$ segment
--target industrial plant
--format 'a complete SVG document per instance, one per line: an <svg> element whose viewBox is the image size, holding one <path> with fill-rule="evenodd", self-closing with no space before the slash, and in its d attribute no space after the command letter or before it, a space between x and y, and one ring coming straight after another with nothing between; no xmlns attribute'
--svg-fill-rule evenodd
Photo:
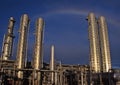
<svg viewBox="0 0 120 85"><path fill-rule="evenodd" d="M43 42L43 37L44 21L41 17L36 20L34 48L33 52L33 60L29 61L26 60L27 56L27 49L29 49L28 44L29 28L30 20L29 15L25 14L21 16L19 32L19 37L17 45L17 49L16 58L15 60L11 60L12 55L14 48L13 50L14 33L14 29L15 21L13 17L10 17L7 32L5 34L3 39L2 50L0 57L0 85L120 85L120 68L116 69L112 68L111 61L110 51L109 40L107 24L105 18L106 17L100 16L97 18L94 13L89 13L87 17L88 24L89 46L89 65L70 65L59 63L55 63L55 58L54 51L55 49L53 44L51 47L51 55L50 62L44 62L43 57L43 47L44 49Z"/></svg>

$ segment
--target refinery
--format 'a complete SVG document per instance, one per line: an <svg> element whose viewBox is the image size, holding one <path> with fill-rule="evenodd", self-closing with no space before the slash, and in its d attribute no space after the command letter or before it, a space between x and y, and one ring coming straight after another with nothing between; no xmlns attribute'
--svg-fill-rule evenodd
<svg viewBox="0 0 120 85"><path fill-rule="evenodd" d="M55 57L54 53L55 49L54 45L51 46L51 55L50 62L44 62L43 57L44 57L43 52L43 47L44 49L43 42L43 32L45 24L44 20L42 18L38 18L36 21L35 30L35 37L33 55L33 60L29 61L26 61L27 54L29 29L30 19L28 15L24 13L21 17L19 31L19 37L17 45L17 49L16 58L15 60L11 60L11 58L14 48L13 50L14 32L15 19L12 17L10 17L7 32L5 34L3 39L2 50L0 57L0 85L120 85L120 68L116 69L112 68L109 41L108 31L107 24L106 20L104 16L100 16L97 18L94 13L89 13L87 17L88 26L89 48L89 64L87 65L70 65L59 63L55 63Z"/></svg>

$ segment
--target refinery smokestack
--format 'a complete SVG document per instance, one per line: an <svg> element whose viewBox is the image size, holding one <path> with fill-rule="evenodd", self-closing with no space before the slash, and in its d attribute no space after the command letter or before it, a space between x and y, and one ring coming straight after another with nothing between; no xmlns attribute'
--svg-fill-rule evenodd
<svg viewBox="0 0 120 85"><path fill-rule="evenodd" d="M42 18L38 18L36 22L36 26L35 37L35 42L34 53L34 57L33 61L34 59L33 64L33 68L36 70L40 70L42 67L42 58L43 60L42 55L43 50L42 52L43 48L42 50L43 45L42 47L43 35L43 30L44 22ZM35 74L34 72L34 79L37 79L34 81L34 85L40 85L41 80L40 75L41 77L40 72L36 72ZM36 76L35 77L35 75L36 75Z"/></svg>
<svg viewBox="0 0 120 85"><path fill-rule="evenodd" d="M54 45L52 45L51 48L51 55L50 66L50 70L53 71L55 70L55 66L54 61L55 63L54 58ZM54 77L54 72L52 72L51 75L51 81L53 85L55 78L54 80L55 75Z"/></svg>
<svg viewBox="0 0 120 85"><path fill-rule="evenodd" d="M90 46L90 65L91 71L92 69L94 73L95 72L96 74L96 72L100 72L100 66L101 68L100 63L100 52L99 41L98 30L97 21L95 16L94 13L90 13L88 16L88 21L89 29L88 27L89 32L89 36Z"/></svg>
<svg viewBox="0 0 120 85"><path fill-rule="evenodd" d="M27 39L28 35L27 37L28 33L29 19L27 14L23 14L25 15L21 16L20 26L19 33L18 47L17 50L17 63L16 61L17 65L17 69L23 69L25 64L25 59L27 52ZM22 79L23 77L23 72L22 71L18 71L18 78Z"/></svg>
<svg viewBox="0 0 120 85"><path fill-rule="evenodd" d="M111 62L110 51L109 44L108 31L106 22L104 17L102 15L101 18L100 16L98 20L99 26L99 30L100 40L101 50L101 54L102 60L101 58L102 62L101 60L102 64L102 68L103 72L108 72L109 70L110 68L111 70Z"/></svg>
<svg viewBox="0 0 120 85"><path fill-rule="evenodd" d="M9 22L8 28L8 32L4 37L3 45L2 54L2 59L4 60L8 60L12 55L13 39L14 39L13 30L15 21L13 17L10 17Z"/></svg>

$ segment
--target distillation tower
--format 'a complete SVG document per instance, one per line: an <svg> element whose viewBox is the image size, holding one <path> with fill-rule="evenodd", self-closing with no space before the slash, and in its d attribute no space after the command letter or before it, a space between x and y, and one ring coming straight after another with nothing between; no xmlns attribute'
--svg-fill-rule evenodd
<svg viewBox="0 0 120 85"><path fill-rule="evenodd" d="M8 32L5 36L4 34L3 45L2 50L2 54L1 58L4 60L9 60L12 55L13 39L14 39L13 30L15 21L13 17L10 17L8 28Z"/></svg>
<svg viewBox="0 0 120 85"><path fill-rule="evenodd" d="M50 70L53 71L55 70L55 66L54 53L54 45L52 45L51 48L51 55L50 66ZM54 72L51 72L51 79L52 85L55 81L55 76Z"/></svg>
<svg viewBox="0 0 120 85"><path fill-rule="evenodd" d="M28 35L27 37L28 33L29 21L28 15L27 14L23 14L25 15L21 16L20 26L19 33L20 36L19 37L18 45L17 52L17 57L16 55L17 59L16 63L17 69L24 69L25 65L25 59L27 52L27 39ZM18 78L21 79L23 79L23 72L22 71L18 71L17 75L18 73ZM20 85L22 83L18 84Z"/></svg>
<svg viewBox="0 0 120 85"><path fill-rule="evenodd" d="M104 17L102 16L99 17L99 19L95 18L95 15L92 13L91 12L88 16L89 32L90 48L90 62L91 70L95 71L96 72L108 72L111 68L111 62L109 43L108 34L107 25Z"/></svg>
<svg viewBox="0 0 120 85"><path fill-rule="evenodd" d="M101 69L99 68L101 67L100 64L100 50L99 41L98 28L97 21L95 16L94 13L90 13L88 16L88 20L89 28L88 27L89 31L89 35L90 47L90 67L92 71L96 73L99 72L100 72Z"/></svg>
<svg viewBox="0 0 120 85"><path fill-rule="evenodd" d="M34 59L33 63L33 67L35 71L34 73L33 71L33 79L34 77L33 82L34 84L32 85L40 85L41 81L40 83L41 79L41 73L36 70L41 70L42 66L42 58L43 60L42 55L42 51L43 53L42 49L43 45L42 47L43 34L43 30L44 22L42 18L38 18L36 22L36 26L35 37L35 44L34 51L34 55L33 59L34 57L33 61Z"/></svg>
<svg viewBox="0 0 120 85"><path fill-rule="evenodd" d="M98 20L99 28L100 41L101 51L101 56L102 60L101 58L102 62L101 60L102 64L101 63L102 66L102 71L104 72L108 72L111 68L111 63L110 50L109 44L108 31L106 22L104 17L102 16L100 16Z"/></svg>
<svg viewBox="0 0 120 85"><path fill-rule="evenodd" d="M109 43L108 34L107 25L104 17L102 16L101 16L97 19L94 14L95 13L90 13L88 16L89 33L90 49L90 67L91 73L97 73L93 75L98 75L99 77L97 78L100 78L99 81L96 82L96 84L99 82L103 85L103 83L105 80L106 79L103 80L104 77L105 79L105 76L103 77L103 74L106 75L107 71L109 73L111 69L111 61L110 52ZM95 78L93 78L94 82L96 81ZM106 81L108 80L107 78Z"/></svg>
<svg viewBox="0 0 120 85"><path fill-rule="evenodd" d="M27 14L25 14L21 16L19 34L18 44L17 51L16 60L11 60L10 58L12 55L13 41L14 37L13 34L13 30L15 21L12 16L9 21L8 29L8 33L5 36L3 42L2 51L0 61L0 85L120 85L120 69L112 69L111 64L110 51L108 35L107 24L105 19L102 15L97 19L94 13L89 13L88 18L87 16L88 24L89 35L90 47L90 54L89 56L90 60L90 64L88 65L70 65L62 64L61 62L55 61L55 48L53 44L51 47L51 56L50 61L49 63L43 62L43 37L44 21L41 17L36 20L35 35L35 43L33 51L33 60L29 61L26 62L25 60L27 57L27 53L28 49L27 45L29 30L29 18Z"/></svg>

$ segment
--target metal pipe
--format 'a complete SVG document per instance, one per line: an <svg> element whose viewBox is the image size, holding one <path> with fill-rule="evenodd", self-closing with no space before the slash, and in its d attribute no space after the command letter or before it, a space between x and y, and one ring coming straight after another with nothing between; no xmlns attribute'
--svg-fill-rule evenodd
<svg viewBox="0 0 120 85"><path fill-rule="evenodd" d="M2 45L2 51L0 59L3 60L2 57L3 59L3 54L4 50L3 52L4 48L5 37L5 33L4 35Z"/></svg>
<svg viewBox="0 0 120 85"><path fill-rule="evenodd" d="M44 22L42 18L38 18L36 22L36 26L35 39L35 43L34 56L33 67L36 71L37 68L38 70L42 68L42 51L43 53L42 48L43 48L42 44L43 38L42 40L43 36L43 30ZM33 82L36 83L33 85L40 85L41 80L40 76L41 76L40 72L35 72L34 75L37 75L36 78L33 79L37 79Z"/></svg>
<svg viewBox="0 0 120 85"><path fill-rule="evenodd" d="M99 26L100 42L101 48L101 52L102 56L101 54L102 60L102 68L103 72L108 72L109 70L110 68L111 70L111 63L110 50L109 44L108 31L106 22L104 17L102 16L100 16L98 20Z"/></svg>
<svg viewBox="0 0 120 85"><path fill-rule="evenodd" d="M81 85L84 85L84 80L83 75L84 77L82 70L81 73Z"/></svg>
<svg viewBox="0 0 120 85"><path fill-rule="evenodd" d="M14 39L13 32L14 25L15 21L13 17L10 17L9 21L8 30L7 34L6 34L3 42L5 42L3 44L2 57L3 60L8 60L12 55L13 39Z"/></svg>
<svg viewBox="0 0 120 85"><path fill-rule="evenodd" d="M50 69L52 72L55 68L54 59L54 45L52 45L51 48L51 56L50 65ZM53 78L55 77L53 71L51 74L51 81L53 85L55 79Z"/></svg>
<svg viewBox="0 0 120 85"><path fill-rule="evenodd" d="M19 35L18 45L17 52L17 63L16 61L17 65L17 69L23 69L25 64L25 60L27 49L27 38L28 36L27 35L28 31L29 19L27 14L23 14L25 15L21 16L21 20L20 24ZM22 79L23 77L23 73L24 72L20 71L18 73L18 78Z"/></svg>
<svg viewBox="0 0 120 85"><path fill-rule="evenodd" d="M99 42L98 29L97 23L94 13L90 13L88 16L88 21L89 29L88 27L89 32L89 36L90 46L90 67L93 72L100 72L100 51Z"/></svg>
<svg viewBox="0 0 120 85"><path fill-rule="evenodd" d="M58 85L58 76L59 76L57 72L55 72L55 85Z"/></svg>

